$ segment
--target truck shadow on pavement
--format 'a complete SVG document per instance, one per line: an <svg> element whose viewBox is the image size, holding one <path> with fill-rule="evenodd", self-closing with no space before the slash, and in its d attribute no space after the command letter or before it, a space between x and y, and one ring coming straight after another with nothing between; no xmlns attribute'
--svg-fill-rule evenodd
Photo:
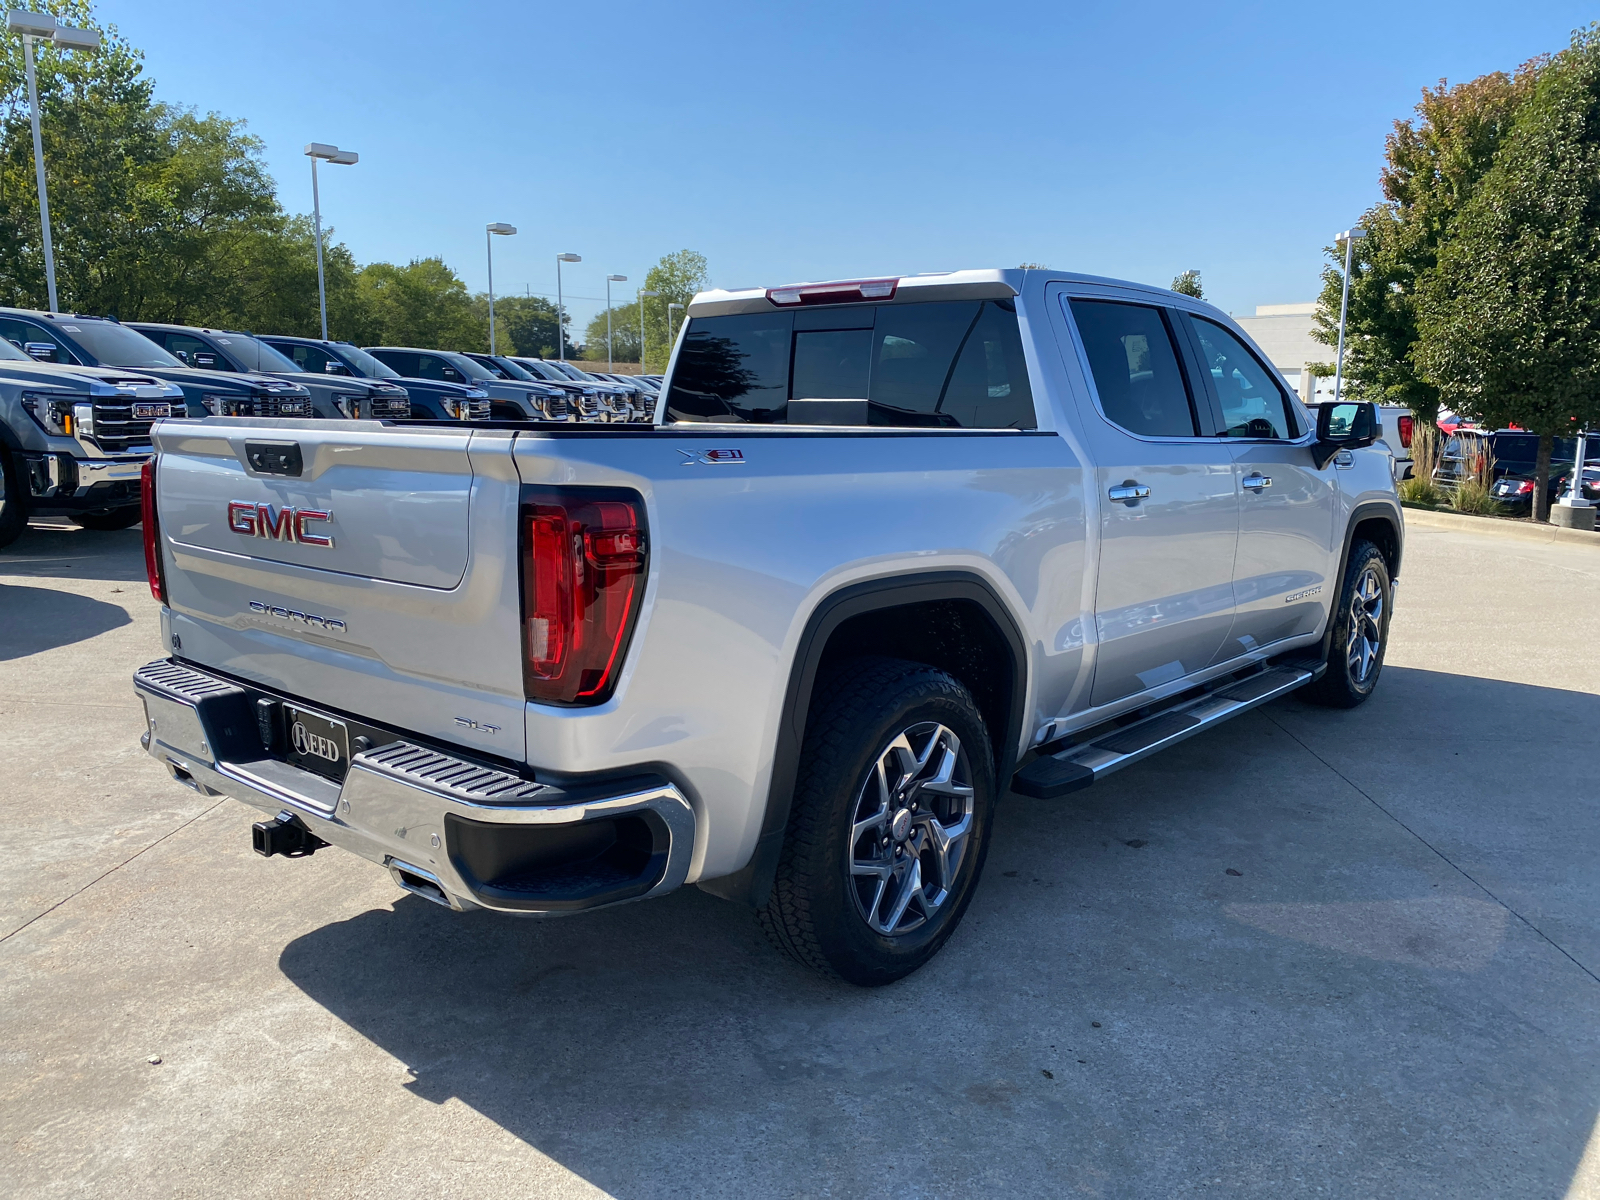
<svg viewBox="0 0 1600 1200"><path fill-rule="evenodd" d="M0 661L20 658L94 637L109 630L130 624L132 620L126 610L117 605L60 590L0 584Z"/></svg>
<svg viewBox="0 0 1600 1200"><path fill-rule="evenodd" d="M816 979L770 950L747 913L690 887L657 902L543 922L451 913L413 896L305 934L281 952L280 970L311 999L410 1068L409 1092L436 1105L455 1098L610 1194L1053 1194L1180 1195L1226 1181L1226 1194L1304 1192L1313 1180L1334 1194L1436 1194L1445 1179L1451 1195L1561 1194L1584 1152L1596 1109L1595 983L1439 856L1471 857L1474 875L1594 969L1596 811L1569 806L1563 793L1588 779L1600 696L1390 667L1379 699L1349 714L1279 702L1057 804L1010 798L1000 807L984 880L963 927L932 965L897 985L868 992ZM1547 738L1538 759L1506 750L1559 714L1571 736ZM1421 729L1450 731L1439 753L1418 753Z"/></svg>
<svg viewBox="0 0 1600 1200"><path fill-rule="evenodd" d="M146 577L141 528L109 532L85 530L73 524L31 523L18 540L0 551L0 575L16 577L45 577L145 583Z"/></svg>

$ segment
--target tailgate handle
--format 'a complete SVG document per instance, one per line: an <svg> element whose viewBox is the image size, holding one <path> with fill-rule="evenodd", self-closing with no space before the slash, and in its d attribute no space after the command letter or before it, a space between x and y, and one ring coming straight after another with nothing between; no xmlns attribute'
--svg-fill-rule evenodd
<svg viewBox="0 0 1600 1200"><path fill-rule="evenodd" d="M245 446L247 460L252 470L258 473L294 477L299 477L304 469L300 445L291 442L246 441Z"/></svg>

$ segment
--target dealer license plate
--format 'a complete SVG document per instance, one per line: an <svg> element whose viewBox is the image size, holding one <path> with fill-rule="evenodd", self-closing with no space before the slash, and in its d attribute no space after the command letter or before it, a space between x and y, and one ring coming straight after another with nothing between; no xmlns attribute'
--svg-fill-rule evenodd
<svg viewBox="0 0 1600 1200"><path fill-rule="evenodd" d="M345 723L285 703L284 708L284 726L287 744L285 759L292 764L337 781L343 781L349 765L349 736Z"/></svg>
<svg viewBox="0 0 1600 1200"><path fill-rule="evenodd" d="M151 402L137 402L132 405L132 419L139 420L152 420L168 418L171 416L171 404L164 402L159 403Z"/></svg>

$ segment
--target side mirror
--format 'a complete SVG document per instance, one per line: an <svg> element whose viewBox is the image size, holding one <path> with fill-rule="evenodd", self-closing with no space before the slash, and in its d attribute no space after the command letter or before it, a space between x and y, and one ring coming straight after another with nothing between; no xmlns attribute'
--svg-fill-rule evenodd
<svg viewBox="0 0 1600 1200"><path fill-rule="evenodd" d="M55 361L57 347L54 343L46 342L27 342L24 348L26 353L37 361L49 363Z"/></svg>
<svg viewBox="0 0 1600 1200"><path fill-rule="evenodd" d="M189 366L189 355L187 351L181 350L171 351L185 366Z"/></svg>
<svg viewBox="0 0 1600 1200"><path fill-rule="evenodd" d="M1379 427L1376 405L1369 403L1341 402L1321 404L1317 410L1316 440L1311 448L1315 466L1320 470L1339 450L1352 450L1372 445L1378 439Z"/></svg>
<svg viewBox="0 0 1600 1200"><path fill-rule="evenodd" d="M332 375L346 375L350 374L343 364L336 361L330 360L324 365L324 373Z"/></svg>

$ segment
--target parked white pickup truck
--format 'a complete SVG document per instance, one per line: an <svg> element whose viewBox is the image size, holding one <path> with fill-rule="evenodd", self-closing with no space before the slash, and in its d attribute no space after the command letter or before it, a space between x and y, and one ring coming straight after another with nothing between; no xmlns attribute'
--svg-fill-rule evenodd
<svg viewBox="0 0 1600 1200"><path fill-rule="evenodd" d="M1323 406L1316 428L1285 383L1221 311L1165 290L1049 271L991 270L702 294L689 306L653 427L209 419L161 421L145 522L150 576L170 657L137 672L149 750L180 782L276 813L253 829L259 852L302 856L331 843L386 866L400 887L452 908L548 915L661 895L687 883L754 907L773 940L805 965L858 984L884 984L926 963L957 926L982 870L994 808L1006 791L1057 797L1294 688L1331 705L1360 704L1379 680L1404 531L1391 468L1369 405Z"/></svg>

